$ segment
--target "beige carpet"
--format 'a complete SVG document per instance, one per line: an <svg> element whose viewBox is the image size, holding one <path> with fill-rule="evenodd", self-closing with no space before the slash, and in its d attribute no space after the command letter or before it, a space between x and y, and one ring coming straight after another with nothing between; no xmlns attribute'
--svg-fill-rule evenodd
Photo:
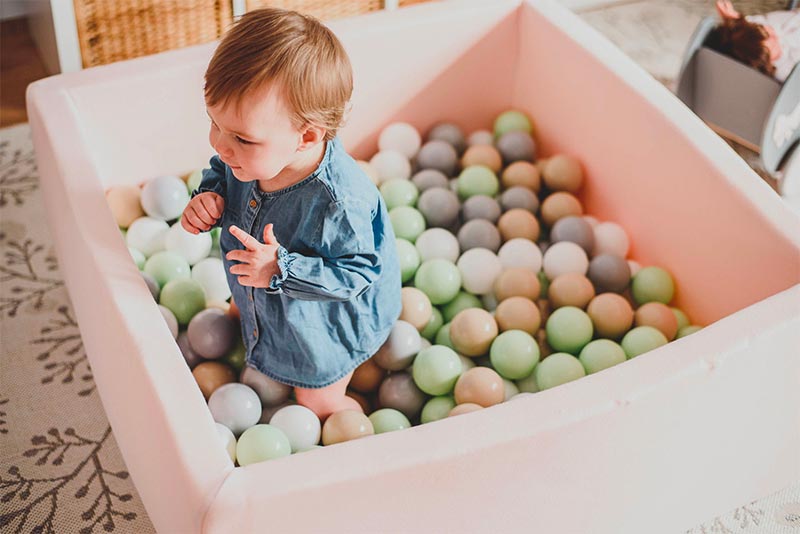
<svg viewBox="0 0 800 534"><path fill-rule="evenodd" d="M27 124L0 130L0 370L0 530L4 533L80 533L109 532L147 534L154 530L130 479L98 397L68 297L60 275L44 213ZM635 2L585 13L584 17L614 40L655 75L668 84L676 61L652 53L652 47L662 46L673 55L683 49L672 40L685 41L700 16L696 1L658 2ZM800 483L690 529L691 534L785 533L800 534ZM649 21L636 32L636 18ZM683 28L678 32L667 31L670 27Z"/></svg>

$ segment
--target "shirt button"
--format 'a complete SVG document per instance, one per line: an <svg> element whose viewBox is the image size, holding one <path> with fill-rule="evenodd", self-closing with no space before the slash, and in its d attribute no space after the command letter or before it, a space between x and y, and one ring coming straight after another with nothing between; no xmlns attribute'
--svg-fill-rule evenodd
<svg viewBox="0 0 800 534"><path fill-rule="evenodd" d="M258 337L257 332L257 331L255 328L253 331L253 336L257 338Z"/></svg>
<svg viewBox="0 0 800 534"><path fill-rule="evenodd" d="M251 208L255 208L257 205L257 204L256 200L250 200L249 204Z"/></svg>

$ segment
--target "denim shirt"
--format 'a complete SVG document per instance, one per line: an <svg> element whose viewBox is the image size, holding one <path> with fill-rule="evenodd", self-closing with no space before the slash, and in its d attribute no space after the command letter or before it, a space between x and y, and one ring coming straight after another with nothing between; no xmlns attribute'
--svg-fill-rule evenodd
<svg viewBox="0 0 800 534"><path fill-rule="evenodd" d="M214 226L221 226L220 246L228 283L240 312L247 363L280 383L305 388L321 388L340 380L375 353L387 338L401 311L401 281L394 234L385 204L378 190L336 137L327 143L323 160L312 174L295 184L274 192L261 192L257 182L240 182L218 156L213 156L193 197L201 192L214 191L225 198L224 213ZM263 243L263 227L272 222L274 234L279 244L277 262L280 272L271 278L269 288L243 287L229 270L236 262L224 258L230 250L246 248L228 231L235 224Z"/></svg>

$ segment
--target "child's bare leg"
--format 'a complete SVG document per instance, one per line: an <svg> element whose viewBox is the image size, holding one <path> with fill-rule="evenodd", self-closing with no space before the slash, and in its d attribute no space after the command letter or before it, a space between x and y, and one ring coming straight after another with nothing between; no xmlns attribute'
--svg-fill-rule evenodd
<svg viewBox="0 0 800 534"><path fill-rule="evenodd" d="M321 388L311 389L296 387L294 389L297 402L315 412L323 423L328 416L335 412L347 409L356 410L363 413L361 405L354 399L346 395L346 389L352 377L353 371L340 380L328 386Z"/></svg>

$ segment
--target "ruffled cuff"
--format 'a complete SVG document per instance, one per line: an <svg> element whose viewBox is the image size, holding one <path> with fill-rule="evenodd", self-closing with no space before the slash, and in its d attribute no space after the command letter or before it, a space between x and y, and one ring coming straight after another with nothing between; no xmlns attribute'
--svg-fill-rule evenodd
<svg viewBox="0 0 800 534"><path fill-rule="evenodd" d="M268 289L273 292L280 290L289 273L289 269L294 259L294 257L287 249L280 245L279 244L277 251L277 264L279 271L279 273L272 275Z"/></svg>

